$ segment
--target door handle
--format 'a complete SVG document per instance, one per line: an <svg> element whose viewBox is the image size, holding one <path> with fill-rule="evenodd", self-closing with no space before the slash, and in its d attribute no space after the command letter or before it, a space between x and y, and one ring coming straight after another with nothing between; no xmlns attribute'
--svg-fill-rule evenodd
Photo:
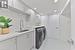
<svg viewBox="0 0 75 50"><path fill-rule="evenodd" d="M68 43L71 43L69 44L74 45L74 40L70 39L69 41L68 39Z"/></svg>

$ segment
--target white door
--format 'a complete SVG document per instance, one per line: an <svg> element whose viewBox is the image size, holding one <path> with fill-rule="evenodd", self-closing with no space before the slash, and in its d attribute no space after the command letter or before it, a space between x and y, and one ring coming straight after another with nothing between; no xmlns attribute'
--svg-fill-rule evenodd
<svg viewBox="0 0 75 50"><path fill-rule="evenodd" d="M64 42L64 44L68 48L67 50L70 50L70 47L71 45L70 45L69 40L70 40L70 36L72 35L70 34L70 25L71 23L70 23L70 19L66 17L61 15L61 16L58 16L58 15L53 15L48 17L48 26L47 25L48 33L47 33L47 37L48 39L54 39L54 40L57 40L61 42L61 41ZM66 48L64 48L64 46L63 47L64 49L66 50ZM62 45L59 46L62 47ZM67 43L65 44L65 43ZM66 44L68 44L66 45ZM69 46L69 47L68 46Z"/></svg>
<svg viewBox="0 0 75 50"><path fill-rule="evenodd" d="M53 15L48 17L49 19L48 20L48 24L47 28L48 30L48 34L49 36L47 37L50 37L62 40L69 40L70 38L70 34L71 36L70 32L70 28L71 22L70 24L70 19L64 16L60 16L60 17L57 15Z"/></svg>
<svg viewBox="0 0 75 50"><path fill-rule="evenodd" d="M57 31L57 29L59 26L59 17L55 15L53 15L48 17L47 27L48 31L47 36L49 38L58 38L59 34L58 35L59 31ZM58 28L58 30L59 30L59 29Z"/></svg>
<svg viewBox="0 0 75 50"><path fill-rule="evenodd" d="M13 39L10 39L3 41L0 42L0 50L16 50L16 38L11 38Z"/></svg>

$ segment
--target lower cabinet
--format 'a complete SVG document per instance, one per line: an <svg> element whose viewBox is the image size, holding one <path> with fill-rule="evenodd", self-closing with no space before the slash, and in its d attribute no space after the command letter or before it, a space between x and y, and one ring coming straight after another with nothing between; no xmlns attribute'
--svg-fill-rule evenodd
<svg viewBox="0 0 75 50"><path fill-rule="evenodd" d="M17 36L19 37L16 37L6 40L0 42L0 50L31 50L33 48L34 42L34 32L32 31L27 33Z"/></svg>
<svg viewBox="0 0 75 50"><path fill-rule="evenodd" d="M0 42L0 50L16 50L16 38L11 38L13 39L10 39L3 41Z"/></svg>
<svg viewBox="0 0 75 50"><path fill-rule="evenodd" d="M33 33L34 32L30 32L30 33L25 34L17 37L17 50L31 50L33 46L33 45L34 41L33 43L34 39L33 36L34 38Z"/></svg>

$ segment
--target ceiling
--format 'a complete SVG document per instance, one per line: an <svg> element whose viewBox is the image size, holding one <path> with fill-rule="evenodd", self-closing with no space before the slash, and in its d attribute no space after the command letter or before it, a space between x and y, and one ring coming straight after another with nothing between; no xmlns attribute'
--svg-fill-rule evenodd
<svg viewBox="0 0 75 50"><path fill-rule="evenodd" d="M36 9L36 11L40 13L41 14L54 14L56 10L57 13L61 11L65 4L67 0L58 0L57 4L56 2L55 4L54 0L24 0L22 1L31 7L31 8ZM69 8L68 7L68 9L69 9Z"/></svg>

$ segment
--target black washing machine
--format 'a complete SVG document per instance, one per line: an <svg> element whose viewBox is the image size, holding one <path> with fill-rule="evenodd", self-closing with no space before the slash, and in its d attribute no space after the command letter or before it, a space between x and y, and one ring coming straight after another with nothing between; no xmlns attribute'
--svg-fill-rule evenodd
<svg viewBox="0 0 75 50"><path fill-rule="evenodd" d="M46 37L46 30L45 26L43 26L35 28L35 34L36 32L35 37L35 45L36 49L39 49L41 46Z"/></svg>

